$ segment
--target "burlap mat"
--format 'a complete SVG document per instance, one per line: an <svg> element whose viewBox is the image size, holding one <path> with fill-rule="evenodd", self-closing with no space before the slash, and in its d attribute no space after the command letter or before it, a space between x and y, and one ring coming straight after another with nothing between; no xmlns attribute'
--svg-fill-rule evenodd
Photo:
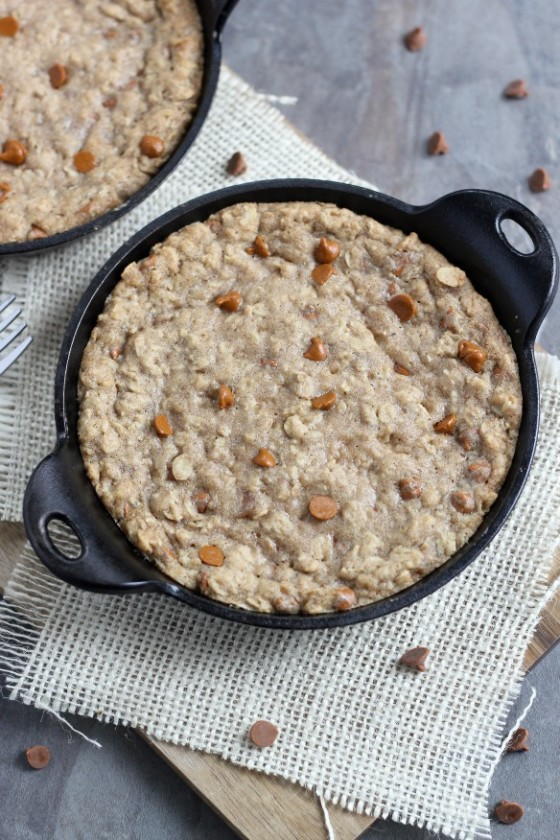
<svg viewBox="0 0 560 840"><path fill-rule="evenodd" d="M6 676L9 696L23 702L145 728L159 738L216 754L253 769L282 776L352 810L390 817L459 838L490 837L486 797L491 774L500 754L503 724L522 677L522 659L546 593L546 579L559 536L560 452L557 419L560 408L560 362L545 355L540 356L543 422L535 463L522 499L499 537L460 577L440 591L403 612L358 627L307 633L278 632L226 624L159 596L102 596L80 591L51 578L28 549L17 565L0 612L0 668ZM299 175L351 179L292 130L268 104L225 71L210 118L187 161L154 197L106 232L42 258L11 261L4 286L19 289L36 342L2 390L0 495L4 517L19 517L22 487L32 467L52 442L52 377L57 345L70 308L97 267L141 223L179 201L224 183L223 162L236 147L247 151L250 163L248 178ZM273 748L260 751L248 745L246 730L260 716L277 722L282 733ZM421 675L394 666L404 649L421 644L430 647L429 670Z"/></svg>

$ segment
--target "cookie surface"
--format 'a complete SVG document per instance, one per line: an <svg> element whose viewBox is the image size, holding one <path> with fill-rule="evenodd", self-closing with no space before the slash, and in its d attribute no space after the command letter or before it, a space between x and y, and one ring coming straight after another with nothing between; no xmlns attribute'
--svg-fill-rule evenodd
<svg viewBox="0 0 560 840"><path fill-rule="evenodd" d="M171 577L220 601L264 612L320 612L350 609L402 590L441 564L470 538L496 497L512 460L523 405L514 351L488 302L475 291L465 274L416 238L327 203L237 204L171 235L144 260L128 266L107 302L84 353L81 371L79 432L86 469L99 496L125 533Z"/></svg>
<svg viewBox="0 0 560 840"><path fill-rule="evenodd" d="M123 203L147 182L174 151L194 113L202 84L203 40L201 25L194 0L83 0L78 4L72 0L40 3L35 0L16 0L10 5L11 35L0 36L0 147L13 140L24 147L25 160L18 146L5 160L0 153L0 242L33 240L78 226Z"/></svg>

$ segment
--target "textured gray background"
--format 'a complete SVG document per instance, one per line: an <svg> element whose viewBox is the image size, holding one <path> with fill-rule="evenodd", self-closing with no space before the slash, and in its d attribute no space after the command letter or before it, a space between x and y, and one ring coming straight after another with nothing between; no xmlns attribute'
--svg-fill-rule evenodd
<svg viewBox="0 0 560 840"><path fill-rule="evenodd" d="M531 195L525 179L537 165L548 167L554 180L560 179L556 143L560 126L560 65L557 53L560 33L560 8L554 0L422 0L241 0L224 34L226 62L263 92L299 97L296 104L282 107L289 119L342 164L402 199L422 204L459 187L485 187L509 193L537 211L558 239L560 191ZM36 710L0 701L0 840L231 840L234 835L134 733L75 718L73 723L103 744L103 750L96 750ZM553 840L559 836L560 810L558 791L560 646L529 674L511 719L526 702L532 684L539 693L527 718L532 747L528 754L506 756L499 765L492 784L491 801L503 798L518 800L526 806L526 818L515 827L493 826L493 839ZM26 768L21 751L36 742L50 745L55 757L49 769L38 774ZM425 832L379 822L364 837L410 840L433 837ZM399 41L403 32L421 22L427 30L430 44L421 54L406 54ZM506 102L499 97L504 84L520 75L528 80L532 96L524 102ZM436 128L445 131L452 151L444 158L427 158L424 150L425 138ZM541 337L547 348L560 353L560 306L554 307Z"/></svg>

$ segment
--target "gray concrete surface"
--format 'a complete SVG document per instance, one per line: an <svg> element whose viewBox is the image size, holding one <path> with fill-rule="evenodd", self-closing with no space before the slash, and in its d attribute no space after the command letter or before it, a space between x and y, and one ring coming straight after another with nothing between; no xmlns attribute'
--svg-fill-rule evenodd
<svg viewBox="0 0 560 840"><path fill-rule="evenodd" d="M560 228L560 169L557 161L560 120L560 6L550 0L421 0L241 0L225 32L225 58L234 69L264 92L299 97L296 105L282 107L290 120L345 166L405 200L423 204L450 190L474 186L499 190L515 196L541 215L557 240ZM235 836L134 733L80 719L73 722L104 745L97 751L36 710L3 701L0 705L0 840L229 840ZM531 685L539 692L528 718L532 747L528 754L506 756L497 768L490 799L518 799L527 808L525 819L514 827L493 826L493 840L555 840L560 834L560 806L558 797L560 648L556 648L528 677L512 716L524 705ZM428 840L433 834L380 822L364 836L369 840ZM39 774L26 769L21 750L37 741L51 746L55 757L49 769ZM429 33L429 47L414 56L401 49L401 33L421 22ZM542 195L529 194L525 178L539 165L548 167L559 188ZM503 87L512 77L526 77L532 94L525 102L506 102L499 97ZM435 129L445 131L452 149L447 157L432 159L424 154L425 139ZM560 308L555 305L541 336L547 348L560 353Z"/></svg>

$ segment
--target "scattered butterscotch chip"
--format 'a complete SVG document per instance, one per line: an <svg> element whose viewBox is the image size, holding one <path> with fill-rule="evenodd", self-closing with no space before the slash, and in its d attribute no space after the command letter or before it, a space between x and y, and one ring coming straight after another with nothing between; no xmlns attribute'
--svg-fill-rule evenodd
<svg viewBox="0 0 560 840"><path fill-rule="evenodd" d="M160 436L165 437L171 436L173 434L173 430L169 421L165 414L158 414L154 419L153 424L156 431Z"/></svg>
<svg viewBox="0 0 560 840"><path fill-rule="evenodd" d="M109 109L113 109L116 107L117 103L117 97L113 95L113 96L108 97L104 100L103 101L103 106Z"/></svg>
<svg viewBox="0 0 560 840"><path fill-rule="evenodd" d="M446 139L444 135L441 131L436 131L427 139L427 150L428 154L434 156L447 154L449 151L449 147Z"/></svg>
<svg viewBox="0 0 560 840"><path fill-rule="evenodd" d="M543 192L549 190L551 186L551 179L546 169L540 167L535 169L528 179L528 184L531 191L537 193Z"/></svg>
<svg viewBox="0 0 560 840"><path fill-rule="evenodd" d="M283 614L297 614L300 610L300 604L296 597L286 593L282 593L272 599L272 605L275 610L276 611Z"/></svg>
<svg viewBox="0 0 560 840"><path fill-rule="evenodd" d="M427 36L422 26L418 26L406 33L403 39L405 47L408 51L415 52L422 50L425 46L427 42Z"/></svg>
<svg viewBox="0 0 560 840"><path fill-rule="evenodd" d="M329 520L337 514L339 509L338 503L334 499L329 496L323 495L315 495L309 500L308 509L311 515L316 519L323 521Z"/></svg>
<svg viewBox="0 0 560 840"><path fill-rule="evenodd" d="M337 397L336 393L334 391L330 391L316 397L312 398L311 403L313 409L324 410L329 410L335 404Z"/></svg>
<svg viewBox="0 0 560 840"><path fill-rule="evenodd" d="M319 317L319 313L315 307L310 305L305 307L302 311L302 316L308 320L317 320Z"/></svg>
<svg viewBox="0 0 560 840"><path fill-rule="evenodd" d="M264 367L269 367L276 368L278 365L278 361L277 359L267 358L261 358L260 361L260 365Z"/></svg>
<svg viewBox="0 0 560 840"><path fill-rule="evenodd" d="M95 155L90 151L86 149L82 149L75 154L73 159L76 170L83 174L89 172L95 167L96 163Z"/></svg>
<svg viewBox="0 0 560 840"><path fill-rule="evenodd" d="M419 646L406 651L398 660L398 664L405 666L418 671L423 672L427 670L425 663L426 659L430 652L428 648Z"/></svg>
<svg viewBox="0 0 560 840"><path fill-rule="evenodd" d="M508 825L518 822L524 816L524 808L518 803L501 799L496 805L494 809L494 817L501 823Z"/></svg>
<svg viewBox="0 0 560 840"><path fill-rule="evenodd" d="M0 17L0 36L7 37L14 37L17 33L19 29L19 23L17 19L10 15L4 17Z"/></svg>
<svg viewBox="0 0 560 840"><path fill-rule="evenodd" d="M490 463L486 460L479 460L481 461L474 462L468 465L467 470L467 475L474 481L478 483L486 483L490 477L492 469Z"/></svg>
<svg viewBox="0 0 560 840"><path fill-rule="evenodd" d="M398 481L399 492L402 499L406 501L421 497L422 492L422 487L421 483L418 479L410 478L405 478Z"/></svg>
<svg viewBox="0 0 560 840"><path fill-rule="evenodd" d="M11 190L11 185L6 182L0 182L0 203L6 201Z"/></svg>
<svg viewBox="0 0 560 840"><path fill-rule="evenodd" d="M224 562L224 554L218 546L214 545L204 545L198 549L198 556L203 564L216 567L222 566Z"/></svg>
<svg viewBox="0 0 560 840"><path fill-rule="evenodd" d="M347 587L341 587L335 591L333 606L336 611L346 611L354 607L357 602L357 598L355 592L351 589Z"/></svg>
<svg viewBox="0 0 560 840"><path fill-rule="evenodd" d="M328 355L328 349L320 337L313 337L310 341L310 345L303 355L307 359L318 362L326 359Z"/></svg>
<svg viewBox="0 0 560 840"><path fill-rule="evenodd" d="M141 153L147 157L154 158L161 156L163 154L165 147L163 140L157 136L151 135L144 135L141 139L139 145Z"/></svg>
<svg viewBox="0 0 560 840"><path fill-rule="evenodd" d="M394 368L395 372L401 375L407 376L411 376L411 371L409 369L397 362L394 363Z"/></svg>
<svg viewBox="0 0 560 840"><path fill-rule="evenodd" d="M117 360L122 354L122 347L118 346L114 346L116 347L111 348L109 354L110 356L113 360Z"/></svg>
<svg viewBox="0 0 560 840"><path fill-rule="evenodd" d="M527 88L526 83L523 79L516 79L507 84L503 92L504 98L517 99L527 98L529 92Z"/></svg>
<svg viewBox="0 0 560 840"><path fill-rule="evenodd" d="M340 247L336 241L323 237L322 236L315 248L314 253L314 257L317 262L321 264L330 264L336 260L340 253Z"/></svg>
<svg viewBox="0 0 560 840"><path fill-rule="evenodd" d="M463 340L459 342L458 349L458 357L463 361L476 373L480 373L484 370L484 366L487 358L487 354L485 350L475 343L467 340Z"/></svg>
<svg viewBox="0 0 560 840"><path fill-rule="evenodd" d="M257 235L254 240L253 245L246 249L246 252L251 255L256 255L262 258L269 257L271 253L267 243L261 235Z"/></svg>
<svg viewBox="0 0 560 840"><path fill-rule="evenodd" d="M477 446L479 437L478 432L472 429L464 429L455 437L465 451L471 451Z"/></svg>
<svg viewBox="0 0 560 840"><path fill-rule="evenodd" d="M234 405L235 400L233 392L231 388L226 385L222 384L219 387L217 400L219 409L227 409Z"/></svg>
<svg viewBox="0 0 560 840"><path fill-rule="evenodd" d="M314 267L311 275L314 282L318 285L324 285L328 281L335 271L333 266L329 263L321 263Z"/></svg>
<svg viewBox="0 0 560 840"><path fill-rule="evenodd" d="M42 228L36 224L32 224L28 236L28 240L36 240L44 238L48 236L47 232Z"/></svg>
<svg viewBox="0 0 560 840"><path fill-rule="evenodd" d="M457 421L457 414L451 413L435 423L433 425L434 430L438 433L443 434L453 434Z"/></svg>
<svg viewBox="0 0 560 840"><path fill-rule="evenodd" d="M524 727L518 727L513 733L506 747L507 752L515 752L528 751L529 748L528 743L528 730Z"/></svg>
<svg viewBox="0 0 560 840"><path fill-rule="evenodd" d="M265 448L260 448L258 452L253 459L253 463L261 467L265 468L269 468L273 467L277 465L277 461L275 457L272 452Z"/></svg>
<svg viewBox="0 0 560 840"><path fill-rule="evenodd" d="M34 769L43 769L48 765L51 759L51 753L48 747L41 745L35 745L25 750L26 759L30 767Z"/></svg>
<svg viewBox="0 0 560 840"><path fill-rule="evenodd" d="M232 155L227 164L226 170L229 175L236 176L242 175L247 169L247 164L245 158L241 152L237 151Z"/></svg>
<svg viewBox="0 0 560 840"><path fill-rule="evenodd" d="M439 268L436 272L436 278L441 284L452 288L456 288L462 286L467 279L464 271L457 267L451 266L445 266Z"/></svg>
<svg viewBox="0 0 560 840"><path fill-rule="evenodd" d="M275 741L278 736L279 732L278 728L272 723L266 720L258 720L250 727L248 735L252 743L259 748L265 748L271 746Z"/></svg>
<svg viewBox="0 0 560 840"><path fill-rule="evenodd" d="M476 508L475 500L472 494L464 491L456 491L451 494L451 503L456 510L461 513L468 514L474 512Z"/></svg>
<svg viewBox="0 0 560 840"><path fill-rule="evenodd" d="M416 304L412 298L407 293L402 293L389 298L388 305L397 316L401 322L408 322L416 313L417 309Z"/></svg>
<svg viewBox="0 0 560 840"><path fill-rule="evenodd" d="M50 67L48 72L51 86L55 89L59 89L68 83L69 76L67 67L58 63L56 63Z"/></svg>
<svg viewBox="0 0 560 840"><path fill-rule="evenodd" d="M194 494L193 499L196 508L198 513L205 513L208 507L210 500L210 495L205 491L199 491Z"/></svg>
<svg viewBox="0 0 560 840"><path fill-rule="evenodd" d="M11 165L16 166L22 165L25 161L27 156L27 151L24 145L20 141L11 139L4 142L2 147L2 151L0 154L0 160Z"/></svg>
<svg viewBox="0 0 560 840"><path fill-rule="evenodd" d="M222 309L229 312L235 312L239 310L242 298L239 292L235 291L230 291L232 292L217 296L214 300L215 304Z"/></svg>

